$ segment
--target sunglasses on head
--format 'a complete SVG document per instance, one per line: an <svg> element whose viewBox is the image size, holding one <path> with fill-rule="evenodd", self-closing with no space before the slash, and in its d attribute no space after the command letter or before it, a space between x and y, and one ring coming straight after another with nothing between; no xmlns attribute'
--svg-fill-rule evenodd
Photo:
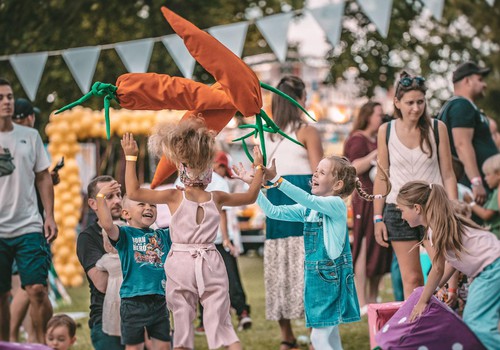
<svg viewBox="0 0 500 350"><path fill-rule="evenodd" d="M417 85L418 86L422 86L425 82L425 78L421 77L422 76L410 77L407 76L400 79L398 84L404 87L410 87L413 83L414 81Z"/></svg>

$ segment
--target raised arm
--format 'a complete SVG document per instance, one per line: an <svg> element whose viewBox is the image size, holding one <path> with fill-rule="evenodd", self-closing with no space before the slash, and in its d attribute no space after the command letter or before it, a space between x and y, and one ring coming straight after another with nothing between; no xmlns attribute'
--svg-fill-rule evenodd
<svg viewBox="0 0 500 350"><path fill-rule="evenodd" d="M121 143L125 155L126 161L125 180L126 194L131 200L155 204L170 204L175 198L178 191L174 189L169 189L161 191L157 191L140 187L136 171L136 166L138 151L138 147L132 133L124 133Z"/></svg>
<svg viewBox="0 0 500 350"><path fill-rule="evenodd" d="M299 222L304 222L305 216L305 208L299 204L291 205L282 205L276 206L271 203L264 194L260 193L257 199L257 203L266 215L268 218L278 220L284 221Z"/></svg>
<svg viewBox="0 0 500 350"><path fill-rule="evenodd" d="M99 192L96 196L97 205L97 209L96 213L99 221L99 225L105 230L109 237L112 241L117 241L119 237L119 231L118 227L114 224L112 218L111 213L107 205L105 200L106 196L111 194L120 190L120 184L116 181L112 181L104 184Z"/></svg>

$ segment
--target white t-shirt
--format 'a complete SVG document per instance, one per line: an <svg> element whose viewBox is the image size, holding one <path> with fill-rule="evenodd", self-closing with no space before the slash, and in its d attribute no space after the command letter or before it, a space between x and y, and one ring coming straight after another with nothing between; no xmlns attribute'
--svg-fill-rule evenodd
<svg viewBox="0 0 500 350"><path fill-rule="evenodd" d="M10 238L29 233L43 232L43 227L42 218L38 211L36 191L35 190L35 174L48 169L50 164L40 136L36 129L26 127L15 124L13 130L8 132L0 132L0 147L8 149L12 155L15 168L12 174L0 177L0 238Z"/></svg>

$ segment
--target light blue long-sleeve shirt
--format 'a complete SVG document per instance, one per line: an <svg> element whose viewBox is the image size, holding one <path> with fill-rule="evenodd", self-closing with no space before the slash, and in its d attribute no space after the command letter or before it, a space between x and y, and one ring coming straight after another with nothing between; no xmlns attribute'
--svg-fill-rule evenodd
<svg viewBox="0 0 500 350"><path fill-rule="evenodd" d="M347 208L341 197L335 196L329 196L325 197L312 195L295 186L284 179L279 188L285 194L299 204L292 205L285 205L275 206L260 192L257 201L258 204L269 218L283 221L306 222L311 218L317 216L313 212L306 218L306 212L307 208L323 214L323 230L325 247L329 256L332 260L338 257L343 250L345 242L347 226Z"/></svg>

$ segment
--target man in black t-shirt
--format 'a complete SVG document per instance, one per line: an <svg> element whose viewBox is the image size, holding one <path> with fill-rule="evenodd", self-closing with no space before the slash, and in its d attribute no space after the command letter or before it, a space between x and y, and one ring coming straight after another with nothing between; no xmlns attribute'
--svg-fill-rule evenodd
<svg viewBox="0 0 500 350"><path fill-rule="evenodd" d="M479 109L474 102L482 97L486 88L486 83L483 79L490 72L490 68L481 68L473 62L467 62L458 66L453 74L454 96L446 102L438 116L447 126L450 140L452 155L457 156L464 165L465 175L459 182L467 186L471 186L474 196L474 201L482 205L486 199L488 190L484 183L484 175L482 171L482 165L486 159L498 152L489 128L489 120Z"/></svg>
<svg viewBox="0 0 500 350"><path fill-rule="evenodd" d="M106 290L108 277L108 272L97 270L96 263L106 252L104 248L102 234L102 229L97 221L94 221L84 230L79 234L77 242L77 254L80 262L86 273L89 284L91 297L89 327L91 331L92 344L96 350L121 350L125 348L121 343L120 337L108 335L102 331L102 315L104 298ZM96 195L104 184L115 180L110 176L100 176L93 179L88 186L88 204L91 209L97 212ZM119 220L122 208L121 203L122 199L121 192L117 192L105 197L108 208L110 208L113 220Z"/></svg>

